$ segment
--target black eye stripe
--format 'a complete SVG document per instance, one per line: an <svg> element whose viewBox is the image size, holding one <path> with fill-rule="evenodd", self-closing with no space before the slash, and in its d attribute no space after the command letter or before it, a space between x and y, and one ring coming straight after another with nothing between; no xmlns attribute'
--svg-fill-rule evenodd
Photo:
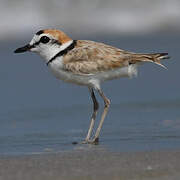
<svg viewBox="0 0 180 180"><path fill-rule="evenodd" d="M53 39L52 42L54 44L63 45L57 40Z"/></svg>
<svg viewBox="0 0 180 180"><path fill-rule="evenodd" d="M51 42L53 44L58 44L60 47L62 45L58 40L54 39L52 39ZM41 43L42 43L41 39L39 41L35 42L32 46L33 48L37 46ZM43 37L45 36L40 37L42 38ZM50 40L50 39L49 38L49 40Z"/></svg>
<svg viewBox="0 0 180 180"><path fill-rule="evenodd" d="M38 40L40 41L35 42L32 46L33 48L41 43L42 41L41 40L43 39ZM43 35L41 38L44 37ZM50 40L50 39L49 38L49 40Z"/></svg>
<svg viewBox="0 0 180 180"><path fill-rule="evenodd" d="M37 41L39 42L34 43L35 46L40 44L40 41Z"/></svg>

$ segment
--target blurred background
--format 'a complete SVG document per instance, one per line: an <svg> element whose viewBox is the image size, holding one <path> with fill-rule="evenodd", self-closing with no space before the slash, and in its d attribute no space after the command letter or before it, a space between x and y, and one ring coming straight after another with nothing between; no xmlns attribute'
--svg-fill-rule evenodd
<svg viewBox="0 0 180 180"><path fill-rule="evenodd" d="M171 60L166 60L162 63L168 68L168 71L154 64L148 63L139 68L139 74L137 78L129 79L121 79L108 82L103 85L104 92L111 100L112 104L111 109L106 119L102 133L102 144L110 148L121 150L147 150L163 148L175 148L180 147L180 97L179 70L180 8L180 1L178 0L103 0L95 0L91 1L85 0L31 0L27 1L23 0L1 0L0 13L1 20L0 29L0 52L1 56L0 75L0 124L0 154L16 154L38 152L43 152L47 149L55 150L72 149L71 141L78 141L85 137L88 128L90 115L92 110L91 103L87 88L64 83L57 80L50 74L47 67L39 56L31 53L21 54L14 54L13 51L17 48L28 43L34 34L41 29L50 28L56 28L65 31L68 35L74 39L86 39L103 42L107 44L131 51L148 53L163 52L167 52L171 55Z"/></svg>
<svg viewBox="0 0 180 180"><path fill-rule="evenodd" d="M38 29L50 27L56 28L60 28L72 35L80 35L84 34L86 35L108 34L115 34L119 35L123 34L140 34L169 32L174 33L178 32L180 28L180 0L154 0L150 1L146 0L110 0L112 1L104 0L95 0L91 1L85 0L54 0L50 1L46 0L32 0L28 1L22 0L1 0L0 14L2 19L1 20L0 39L2 40L21 38L37 31Z"/></svg>

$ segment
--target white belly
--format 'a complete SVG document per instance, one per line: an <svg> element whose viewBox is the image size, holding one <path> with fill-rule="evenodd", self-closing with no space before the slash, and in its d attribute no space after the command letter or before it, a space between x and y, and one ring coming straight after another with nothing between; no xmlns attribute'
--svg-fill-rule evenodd
<svg viewBox="0 0 180 180"><path fill-rule="evenodd" d="M58 58L58 61L56 60L49 64L49 67L51 71L55 77L62 80L66 82L73 83L80 85L91 86L94 84L94 80L95 81L99 83L109 80L115 79L123 77L129 77L136 76L137 74L137 72L136 65L131 65L126 67L120 68L117 69L104 72L102 72L90 75L82 75L74 74L68 71L63 70L61 60L60 62Z"/></svg>

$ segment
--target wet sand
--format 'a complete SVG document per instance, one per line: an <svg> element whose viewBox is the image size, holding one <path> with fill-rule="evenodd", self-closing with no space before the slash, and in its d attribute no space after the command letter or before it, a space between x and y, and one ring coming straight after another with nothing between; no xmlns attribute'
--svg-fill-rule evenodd
<svg viewBox="0 0 180 180"><path fill-rule="evenodd" d="M76 150L69 152L48 153L32 155L0 157L0 180L68 180L92 180L96 179L101 180L120 180L118 179L127 180L170 180L179 180L180 174L180 151L170 151L148 152L110 152L94 148L82 150Z"/></svg>

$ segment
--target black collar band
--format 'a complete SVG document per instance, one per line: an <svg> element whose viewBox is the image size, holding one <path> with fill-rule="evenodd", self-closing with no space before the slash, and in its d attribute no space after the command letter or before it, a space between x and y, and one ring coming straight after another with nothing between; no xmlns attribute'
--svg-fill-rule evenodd
<svg viewBox="0 0 180 180"><path fill-rule="evenodd" d="M59 52L54 56L46 63L48 67L49 63L51 63L54 59L55 61L56 57L62 56L66 54L75 47L75 46L77 42L77 40L73 40L73 41L68 47L63 50Z"/></svg>

